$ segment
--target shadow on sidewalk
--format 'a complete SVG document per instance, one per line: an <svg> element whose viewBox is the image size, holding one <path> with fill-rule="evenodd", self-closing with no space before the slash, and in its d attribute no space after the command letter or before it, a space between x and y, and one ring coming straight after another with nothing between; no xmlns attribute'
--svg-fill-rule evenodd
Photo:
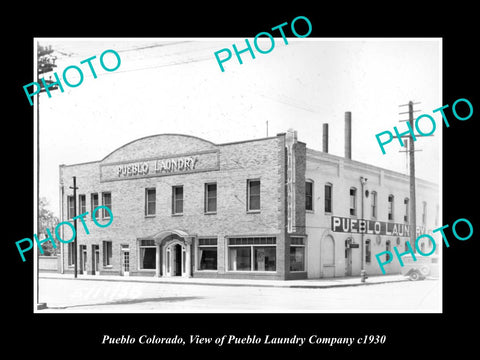
<svg viewBox="0 0 480 360"><path fill-rule="evenodd" d="M58 306L48 306L47 309L63 309L81 307L95 306L114 305L139 304L137 303L156 302L154 303L168 302L173 302L193 300L197 299L201 299L204 297L190 296L183 297L156 297L152 298L130 299L124 299L100 303L80 304L76 305Z"/></svg>

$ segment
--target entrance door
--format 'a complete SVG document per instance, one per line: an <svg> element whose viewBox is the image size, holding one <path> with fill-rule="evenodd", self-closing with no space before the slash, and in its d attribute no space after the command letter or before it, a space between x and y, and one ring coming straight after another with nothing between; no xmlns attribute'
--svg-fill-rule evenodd
<svg viewBox="0 0 480 360"><path fill-rule="evenodd" d="M172 275L175 276L181 276L182 274L182 249L181 245L177 244L173 246L172 263Z"/></svg>
<svg viewBox="0 0 480 360"><path fill-rule="evenodd" d="M80 245L80 265L81 263L80 273L86 275L87 273L87 250L86 245Z"/></svg>
<svg viewBox="0 0 480 360"><path fill-rule="evenodd" d="M121 263L122 275L125 276L129 276L129 246L127 245L122 245L121 253L121 257L122 265Z"/></svg>
<svg viewBox="0 0 480 360"><path fill-rule="evenodd" d="M349 246L351 240L347 239L346 241L345 239L345 276L352 276L352 250Z"/></svg>
<svg viewBox="0 0 480 360"><path fill-rule="evenodd" d="M94 275L98 275L99 273L99 256L100 258L99 251L99 245L92 245L92 274Z"/></svg>

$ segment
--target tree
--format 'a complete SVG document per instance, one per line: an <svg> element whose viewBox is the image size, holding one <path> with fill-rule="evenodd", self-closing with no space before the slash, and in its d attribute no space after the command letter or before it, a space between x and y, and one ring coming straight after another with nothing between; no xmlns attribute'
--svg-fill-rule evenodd
<svg viewBox="0 0 480 360"><path fill-rule="evenodd" d="M53 213L53 212L47 209L48 204L48 200L43 197L39 199L39 227L37 236L41 239L48 237L46 230L48 228L53 237L54 235L55 228L58 224L59 220ZM51 241L47 241L42 244L42 248L45 256L53 256L58 255L60 251L58 247L54 249Z"/></svg>

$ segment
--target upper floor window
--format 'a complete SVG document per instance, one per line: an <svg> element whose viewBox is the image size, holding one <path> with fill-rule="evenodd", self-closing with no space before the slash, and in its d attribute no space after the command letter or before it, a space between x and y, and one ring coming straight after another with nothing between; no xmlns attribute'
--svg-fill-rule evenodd
<svg viewBox="0 0 480 360"><path fill-rule="evenodd" d="M148 188L146 189L145 190L145 215L147 216L151 216L155 215L156 211L156 189L154 188Z"/></svg>
<svg viewBox="0 0 480 360"><path fill-rule="evenodd" d="M182 214L183 212L183 186L173 186L172 189L172 214Z"/></svg>
<svg viewBox="0 0 480 360"><path fill-rule="evenodd" d="M103 192L102 195L102 205L109 208L111 211L112 207L112 200L111 193L109 192ZM106 209L102 208L102 217L105 218L109 218L110 216L110 214Z"/></svg>
<svg viewBox="0 0 480 360"><path fill-rule="evenodd" d="M426 225L427 209L427 202L423 201L422 204L422 224L425 225Z"/></svg>
<svg viewBox="0 0 480 360"><path fill-rule="evenodd" d="M350 187L350 215L356 215L356 188L352 187L351 189Z"/></svg>
<svg viewBox="0 0 480 360"><path fill-rule="evenodd" d="M407 222L409 221L409 199L407 198L405 198L404 201L405 208L404 221Z"/></svg>
<svg viewBox="0 0 480 360"><path fill-rule="evenodd" d="M209 183L205 184L205 210L204 208L205 213L215 213L217 210L217 184L215 183Z"/></svg>
<svg viewBox="0 0 480 360"><path fill-rule="evenodd" d="M311 181L306 181L305 186L305 198L306 202L305 207L306 205L306 210L313 211L313 182Z"/></svg>
<svg viewBox="0 0 480 360"><path fill-rule="evenodd" d="M388 197L388 220L393 220L394 216L394 212L393 214L394 208L394 196L390 194Z"/></svg>
<svg viewBox="0 0 480 360"><path fill-rule="evenodd" d="M325 199L325 213L331 213L332 211L332 184L328 183L326 184L325 185L324 189L325 195L324 193Z"/></svg>
<svg viewBox="0 0 480 360"><path fill-rule="evenodd" d="M247 210L250 211L259 211L260 209L260 180L247 180Z"/></svg>
<svg viewBox="0 0 480 360"><path fill-rule="evenodd" d="M68 219L72 219L75 215L74 197L72 196L67 196L67 217Z"/></svg>
<svg viewBox="0 0 480 360"><path fill-rule="evenodd" d="M90 211L92 218L97 215L96 214L94 211L95 208L98 207L99 203L99 200L98 193L92 193L91 196L91 213Z"/></svg>
<svg viewBox="0 0 480 360"><path fill-rule="evenodd" d="M84 194L80 195L79 196L79 210L80 214L82 214L86 212L86 195L82 195Z"/></svg>
<svg viewBox="0 0 480 360"><path fill-rule="evenodd" d="M377 193L374 191L372 191L371 194L371 214L372 218L377 218Z"/></svg>

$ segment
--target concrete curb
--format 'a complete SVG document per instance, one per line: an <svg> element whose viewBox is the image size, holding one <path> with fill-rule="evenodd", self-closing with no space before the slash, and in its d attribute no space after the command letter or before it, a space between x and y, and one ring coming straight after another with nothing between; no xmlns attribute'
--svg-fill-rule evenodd
<svg viewBox="0 0 480 360"><path fill-rule="evenodd" d="M112 276L104 277L93 276L89 277L81 276L76 279L70 276L66 276L59 274L45 276L45 274L39 273L39 279L81 280L102 281L146 283L155 284L190 285L218 286L249 287L263 287L286 288L318 289L323 288L348 287L375 285L389 283L410 281L407 277L385 278L385 280L369 282L368 279L363 284L360 280L360 277L356 278L352 278L338 283L331 282L319 284L317 283L308 284L302 283L295 283L296 280L278 281L278 283L270 283L260 282L260 280L240 282L236 279L232 282L225 282L212 279L198 281L184 280L186 281L166 280L159 278L150 279L138 278L116 277Z"/></svg>

